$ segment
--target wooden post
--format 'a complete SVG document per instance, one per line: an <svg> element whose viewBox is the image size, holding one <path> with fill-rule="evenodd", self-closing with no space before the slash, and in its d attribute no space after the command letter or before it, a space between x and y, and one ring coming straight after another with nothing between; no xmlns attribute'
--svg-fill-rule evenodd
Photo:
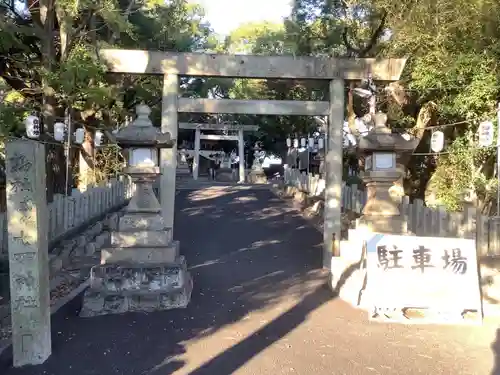
<svg viewBox="0 0 500 375"><path fill-rule="evenodd" d="M340 79L335 79L330 82L330 97L329 116L326 147L325 168L325 196L323 244L324 242L323 257L323 267L330 268L333 248L340 249L341 227L341 194L342 178L343 136L342 131L344 119L344 80ZM336 242L332 245L332 239Z"/></svg>
<svg viewBox="0 0 500 375"><path fill-rule="evenodd" d="M91 182L96 184L95 177L90 174L93 173L93 166L91 167L88 162L87 158L94 158L94 152L95 152L93 144L92 135L85 129L85 136L84 141L82 145L82 149L78 151L79 153L79 166L78 177L79 181L78 184L78 188L82 191L86 191Z"/></svg>
<svg viewBox="0 0 500 375"><path fill-rule="evenodd" d="M177 169L177 144L172 149L161 149L161 176L160 193L162 212L165 222L166 227L171 229L173 234L174 215L175 209L176 167ZM170 133L172 139L177 139L178 133L178 98L179 80L177 74L166 74L164 78L162 96L162 108L161 131Z"/></svg>
<svg viewBox="0 0 500 375"><path fill-rule="evenodd" d="M27 140L7 140L6 151L8 240L10 279L13 355L13 363L15 367L41 364L51 355L50 300L48 256L48 216L45 183L46 184L45 148L43 144Z"/></svg>

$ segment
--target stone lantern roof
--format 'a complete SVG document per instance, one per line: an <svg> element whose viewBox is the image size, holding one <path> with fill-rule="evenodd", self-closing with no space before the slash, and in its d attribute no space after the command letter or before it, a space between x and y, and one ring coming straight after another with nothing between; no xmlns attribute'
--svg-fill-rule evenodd
<svg viewBox="0 0 500 375"><path fill-rule="evenodd" d="M400 153L412 152L419 143L419 139L413 139L407 140L400 134L391 132L391 129L387 127L387 114L380 112L374 116L375 126L367 135L359 139L357 150L364 154L370 153L378 151L380 152L388 151Z"/></svg>
<svg viewBox="0 0 500 375"><path fill-rule="evenodd" d="M135 120L125 127L119 130L115 135L116 142L123 148L136 147L170 148L174 147L176 140L171 139L170 133L162 133L159 128L154 127L149 117L151 112L150 108L147 105L141 104L136 107L136 112L137 116Z"/></svg>

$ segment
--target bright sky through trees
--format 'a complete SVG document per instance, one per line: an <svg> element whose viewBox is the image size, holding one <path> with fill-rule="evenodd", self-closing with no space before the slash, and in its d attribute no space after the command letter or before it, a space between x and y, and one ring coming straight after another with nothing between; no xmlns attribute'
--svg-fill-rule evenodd
<svg viewBox="0 0 500 375"><path fill-rule="evenodd" d="M240 24L255 21L268 21L279 22L285 17L289 15L291 9L290 0L193 0L202 5L206 12L206 17L217 34L227 35L233 30L237 28Z"/></svg>

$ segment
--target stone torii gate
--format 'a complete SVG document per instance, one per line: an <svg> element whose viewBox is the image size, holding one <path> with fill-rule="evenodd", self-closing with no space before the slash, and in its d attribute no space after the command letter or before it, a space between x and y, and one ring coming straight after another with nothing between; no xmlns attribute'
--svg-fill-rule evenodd
<svg viewBox="0 0 500 375"><path fill-rule="evenodd" d="M325 166L325 193L323 263L324 267L330 268L333 247L339 248L341 225L342 150L343 138L342 130L345 116L345 80L363 80L370 74L374 80L385 81L395 81L399 79L405 64L406 59L369 59L280 56L229 55L215 54L163 52L136 50L102 49L99 57L108 64L108 72L116 73L163 75L164 79L162 97L162 110L161 131L170 133L173 139L178 139L178 112L193 113L328 116ZM329 101L234 100L222 99L179 98L179 76L219 77L259 79L280 79L329 80ZM161 204L166 226L173 229L177 156L177 148L161 150Z"/></svg>
<svg viewBox="0 0 500 375"><path fill-rule="evenodd" d="M198 180L199 169L200 141L202 139L217 139L210 136L201 134L201 130L221 130L238 131L238 136L216 136L221 140L236 140L238 143L239 169L239 181L244 183L245 179L244 148L244 131L257 131L259 127L256 125L244 125L222 124L196 123L179 123L179 129L186 129L195 130L194 158L193 165L193 179Z"/></svg>

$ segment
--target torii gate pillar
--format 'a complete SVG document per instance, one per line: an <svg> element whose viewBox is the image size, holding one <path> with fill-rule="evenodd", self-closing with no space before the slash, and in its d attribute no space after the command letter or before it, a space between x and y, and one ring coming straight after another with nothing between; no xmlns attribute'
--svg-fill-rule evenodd
<svg viewBox="0 0 500 375"><path fill-rule="evenodd" d="M199 174L199 167L200 147L200 141L201 131L198 127L195 131L194 153L192 172L193 172L193 179L197 181Z"/></svg>
<svg viewBox="0 0 500 375"><path fill-rule="evenodd" d="M239 167L239 182L244 184L245 180L245 167L244 146L244 133L243 129L239 129L238 132L238 145Z"/></svg>
<svg viewBox="0 0 500 375"><path fill-rule="evenodd" d="M172 148L165 148L160 150L161 175L160 179L161 183L160 196L161 207L166 227L171 228L172 234L174 230L175 195L176 185L177 151L177 144ZM177 74L165 74L164 78L162 94L161 130L163 133L170 132L172 139L178 139L178 101L179 79Z"/></svg>

